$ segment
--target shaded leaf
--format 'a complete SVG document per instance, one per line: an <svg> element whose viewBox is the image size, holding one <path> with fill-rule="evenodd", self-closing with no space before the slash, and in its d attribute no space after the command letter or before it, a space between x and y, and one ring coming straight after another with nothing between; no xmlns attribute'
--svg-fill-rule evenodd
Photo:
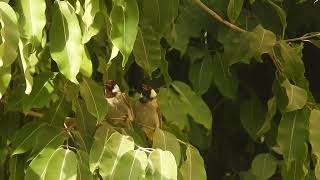
<svg viewBox="0 0 320 180"><path fill-rule="evenodd" d="M196 122L202 125L207 129L210 130L212 126L212 115L210 110L206 103L201 99L201 97L191 90L191 88L186 84L182 82L178 81L174 81L171 85L172 85L173 89L178 92L180 100L183 102L185 108L188 113L194 120Z"/></svg>
<svg viewBox="0 0 320 180"><path fill-rule="evenodd" d="M112 24L111 31L111 40L114 46L115 46L119 49L123 56L122 67L124 67L125 66L132 51L137 34L138 28L139 14L138 7L136 1L137 0L129 0L125 1L119 0L115 0L114 2L113 0L113 5L112 10L110 16L111 26Z"/></svg>
<svg viewBox="0 0 320 180"><path fill-rule="evenodd" d="M0 99L2 98L6 91L6 90L8 87L11 80L11 68L10 66L8 67L4 67L0 68Z"/></svg>
<svg viewBox="0 0 320 180"><path fill-rule="evenodd" d="M280 19L282 26L282 37L284 37L284 34L287 26L286 15L285 11L279 6L275 3L270 0L268 0L268 3L273 7Z"/></svg>
<svg viewBox="0 0 320 180"><path fill-rule="evenodd" d="M65 98L65 94L63 94L62 97L53 104L51 106L48 112L46 112L44 116L41 118L42 120L47 122L52 126L54 126L63 127L64 121L70 112L70 105L66 102Z"/></svg>
<svg viewBox="0 0 320 180"><path fill-rule="evenodd" d="M180 168L180 171L184 180L205 180L207 179L206 172L204 166L204 162L200 154L197 149L196 149L190 145L188 145L186 151L187 160L183 162Z"/></svg>
<svg viewBox="0 0 320 180"><path fill-rule="evenodd" d="M88 111L83 100L76 98L73 102L75 106L76 110L76 115L77 119L75 123L76 123L77 128L81 134L83 134L87 133L92 136L95 130L96 126L95 126L97 121L95 119Z"/></svg>
<svg viewBox="0 0 320 180"><path fill-rule="evenodd" d="M11 6L4 2L0 2L0 14L1 22L0 20L1 26L1 39L2 37L0 48L0 67L6 67L5 70L0 70L3 71L8 71L9 66L13 63L17 56L18 45L19 39L19 35L18 22L16 14L12 8ZM3 92L0 91L0 97ZM4 74L3 72L0 74Z"/></svg>
<svg viewBox="0 0 320 180"><path fill-rule="evenodd" d="M300 162L305 160L307 155L307 144L306 144L308 133L308 117L305 109L295 111L286 113L282 115L278 129L277 141L280 147L280 149L283 154L286 165L289 168L292 164L293 161L300 161Z"/></svg>
<svg viewBox="0 0 320 180"><path fill-rule="evenodd" d="M98 168L100 175L104 178L108 178L112 177L115 172L115 169L118 163L121 156L125 153L129 151L134 149L134 143L131 137L122 135L118 132L114 132L109 138L109 132L111 131L106 131L105 128L99 128L95 135L95 139L91 148L89 160L90 166L90 171L93 172Z"/></svg>
<svg viewBox="0 0 320 180"><path fill-rule="evenodd" d="M9 163L9 171L10 173L9 180L20 180L24 178L24 161L23 156L15 155L14 156L10 158Z"/></svg>
<svg viewBox="0 0 320 180"><path fill-rule="evenodd" d="M276 113L277 108L276 99L277 98L273 97L272 98L268 100L268 110L266 114L266 116L264 120L264 122L262 126L257 133L257 136L260 136L264 134L269 131L271 127L271 123L273 118Z"/></svg>
<svg viewBox="0 0 320 180"><path fill-rule="evenodd" d="M19 40L19 50L20 58L24 74L25 78L26 84L25 94L30 94L32 90L33 80L33 78L31 74L30 67L31 69L30 65L29 58L25 56L24 50L24 46L21 40Z"/></svg>
<svg viewBox="0 0 320 180"><path fill-rule="evenodd" d="M175 159L173 155L170 151L163 151L159 149L156 149L150 153L148 163L149 163L149 167L151 170L152 171L151 174L147 174L147 179L161 180L162 179L173 180L177 180L177 167Z"/></svg>
<svg viewBox="0 0 320 180"><path fill-rule="evenodd" d="M229 19L232 23L236 21L241 12L244 0L229 0L228 8L227 10L227 14Z"/></svg>
<svg viewBox="0 0 320 180"><path fill-rule="evenodd" d="M320 117L320 111L316 109L313 109L311 112L309 120L310 121L309 128L309 140L312 148L312 152L316 157L317 160L316 161L315 174L318 179L320 178L320 139L319 141L320 135L320 129L319 125Z"/></svg>
<svg viewBox="0 0 320 180"><path fill-rule="evenodd" d="M93 180L93 175L90 171L89 162L89 154L86 152L80 150L78 151L77 152L77 180Z"/></svg>
<svg viewBox="0 0 320 180"><path fill-rule="evenodd" d="M157 128L154 135L153 139L153 143L152 148L157 149L157 148L161 149L165 151L169 151L174 155L176 162L177 165L181 164L180 163L181 156L180 145L177 139L177 137L170 133L166 131L160 130L162 129Z"/></svg>
<svg viewBox="0 0 320 180"><path fill-rule="evenodd" d="M102 88L97 85L93 80L87 78L83 78L83 82L81 82L80 87L80 92L82 97L84 98L88 111L89 112L95 117L96 117L98 122L100 122L104 119L107 114L108 110L108 106L107 102L104 97L104 94Z"/></svg>
<svg viewBox="0 0 320 180"><path fill-rule="evenodd" d="M274 46L276 42L276 35L272 32L263 28L261 25L259 25L252 31L254 39L253 41L249 41L251 42L250 47L256 51L256 53L255 53L258 58L264 53L268 53L272 52Z"/></svg>
<svg viewBox="0 0 320 180"><path fill-rule="evenodd" d="M297 86L290 84L291 83L287 80L286 80L282 83L282 87L284 87L288 98L288 103L285 109L286 112L288 112L296 110L301 109L306 105L308 97L307 92L303 89Z"/></svg>
<svg viewBox="0 0 320 180"><path fill-rule="evenodd" d="M251 99L244 102L240 105L240 119L242 123L243 126L251 137L252 139L256 140L257 138L257 134L260 129L263 125L265 119L266 111L265 107L263 105L258 98L259 97L253 96L250 98Z"/></svg>
<svg viewBox="0 0 320 180"><path fill-rule="evenodd" d="M87 48L85 46L84 48L84 52L82 56L82 62L80 67L80 71L83 75L87 77L91 77L93 69L92 71L92 64L90 55Z"/></svg>
<svg viewBox="0 0 320 180"><path fill-rule="evenodd" d="M202 60L191 65L189 72L189 78L191 82L193 89L200 95L201 95L208 91L212 83L213 75L212 66L213 68L213 64L212 57L211 58L210 54L207 54Z"/></svg>
<svg viewBox="0 0 320 180"><path fill-rule="evenodd" d="M311 43L317 47L318 48L320 48L320 40L304 40Z"/></svg>
<svg viewBox="0 0 320 180"><path fill-rule="evenodd" d="M137 180L141 179L143 178L145 174L145 170L147 166L147 161L148 159L146 154L144 151L136 150L130 150L122 155L115 169L114 175L110 177L110 180L124 179Z"/></svg>
<svg viewBox="0 0 320 180"><path fill-rule="evenodd" d="M304 179L305 179L306 176L308 172L307 168L304 166L304 162L302 161L293 161L289 167L286 165L284 165L283 164L281 173L283 180Z"/></svg>
<svg viewBox="0 0 320 180"><path fill-rule="evenodd" d="M142 28L139 28L133 51L135 58L136 63L151 77L152 72L159 68L161 60L160 38L154 31L151 27L150 27L146 27Z"/></svg>
<svg viewBox="0 0 320 180"><path fill-rule="evenodd" d="M270 154L263 154L263 153L257 155L252 162L250 171L259 179L263 180L264 179L268 179L272 176L273 176L276 171L277 167L277 160Z"/></svg>
<svg viewBox="0 0 320 180"><path fill-rule="evenodd" d="M66 78L75 83L78 84L76 76L79 72L82 61L83 54L85 53L83 45L81 41L82 36L81 31L77 17L72 6L68 2L62 1L55 1L53 8L52 16L52 22L49 34L50 44L50 53L53 59L57 64L60 71Z"/></svg>
<svg viewBox="0 0 320 180"><path fill-rule="evenodd" d="M17 1L16 5L17 7L17 11L19 15L19 24L21 28L21 37L31 43L34 48L38 48L40 47L43 35L43 30L46 24L46 18L45 14L46 8L46 4L45 0L19 0L21 1Z"/></svg>

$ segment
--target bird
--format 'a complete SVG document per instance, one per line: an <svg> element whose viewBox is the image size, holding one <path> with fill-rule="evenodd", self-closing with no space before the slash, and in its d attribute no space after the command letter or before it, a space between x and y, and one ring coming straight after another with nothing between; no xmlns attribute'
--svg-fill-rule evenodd
<svg viewBox="0 0 320 180"><path fill-rule="evenodd" d="M158 95L157 94L154 89L153 89L148 85L143 85L142 88L141 94L139 99L140 100L135 103L134 108L135 118L134 123L143 130L149 140L153 141L153 135L155 131L157 128L161 128L162 124L162 117L160 112L160 108L156 97Z"/></svg>
<svg viewBox="0 0 320 180"><path fill-rule="evenodd" d="M119 126L123 126L128 127L129 124L131 124L134 118L134 115L132 107L130 103L129 98L126 93L121 92L120 88L119 87L114 80L107 80L105 84L105 99L107 100L109 107L109 111L107 116L107 120L113 125Z"/></svg>

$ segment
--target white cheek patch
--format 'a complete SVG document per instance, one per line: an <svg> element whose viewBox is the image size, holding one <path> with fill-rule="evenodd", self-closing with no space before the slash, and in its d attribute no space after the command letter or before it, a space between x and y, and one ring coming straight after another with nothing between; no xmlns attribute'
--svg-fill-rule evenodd
<svg viewBox="0 0 320 180"><path fill-rule="evenodd" d="M152 88L150 96L151 98L155 98L157 95L157 94Z"/></svg>
<svg viewBox="0 0 320 180"><path fill-rule="evenodd" d="M113 93L117 93L120 92L120 89L118 85L115 85L112 91Z"/></svg>

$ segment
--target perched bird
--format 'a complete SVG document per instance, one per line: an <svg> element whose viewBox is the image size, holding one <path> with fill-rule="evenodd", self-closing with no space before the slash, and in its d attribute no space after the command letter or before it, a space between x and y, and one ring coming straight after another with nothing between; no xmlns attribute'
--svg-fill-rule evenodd
<svg viewBox="0 0 320 180"><path fill-rule="evenodd" d="M152 140L155 129L161 127L162 122L162 118L156 96L157 96L156 92L149 86L147 85L143 85L142 90L142 92L138 102L136 103L134 107L135 117L134 123L142 129L150 140Z"/></svg>
<svg viewBox="0 0 320 180"><path fill-rule="evenodd" d="M114 125L127 126L133 121L134 117L133 111L127 95L126 94L121 92L119 86L112 80L108 80L105 84L105 97L109 105L109 112L107 116L108 121L112 124Z"/></svg>

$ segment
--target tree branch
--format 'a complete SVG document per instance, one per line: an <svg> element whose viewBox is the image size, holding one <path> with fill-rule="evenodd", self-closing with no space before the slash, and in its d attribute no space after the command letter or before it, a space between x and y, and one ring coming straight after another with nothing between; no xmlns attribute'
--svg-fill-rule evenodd
<svg viewBox="0 0 320 180"><path fill-rule="evenodd" d="M227 21L222 17L216 13L216 12L212 10L203 3L202 4L201 0L194 0L197 5L202 9L212 16L212 17L220 22L226 26L230 28L235 31L241 32L245 32L247 31Z"/></svg>
<svg viewBox="0 0 320 180"><path fill-rule="evenodd" d="M318 33L309 35L305 35L301 37L295 38L284 40L286 42L302 41L308 40L308 39L316 37L320 37L320 32Z"/></svg>

